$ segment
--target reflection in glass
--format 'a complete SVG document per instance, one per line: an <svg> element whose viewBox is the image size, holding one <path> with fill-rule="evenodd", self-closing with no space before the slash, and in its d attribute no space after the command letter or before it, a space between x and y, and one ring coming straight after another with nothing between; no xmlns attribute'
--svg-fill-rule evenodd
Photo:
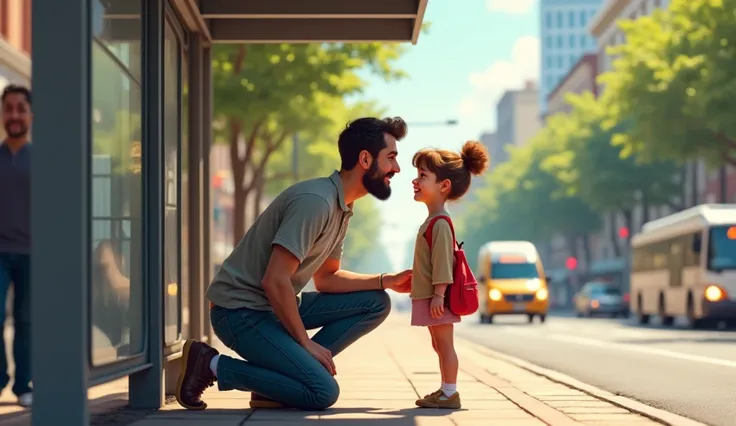
<svg viewBox="0 0 736 426"><path fill-rule="evenodd" d="M178 184L179 180L179 113L180 100L179 91L179 75L180 42L168 19L165 24L164 43L164 121L165 189L164 220L165 224L164 237L164 327L165 343L170 344L179 340L180 334L179 308L180 294L179 235L180 231L179 222Z"/></svg>
<svg viewBox="0 0 736 426"><path fill-rule="evenodd" d="M92 92L91 219L91 267L90 284L92 343L92 364L100 365L141 353L143 349L142 233L141 228L142 205L141 144L141 32L140 3L137 14L130 14L130 3L126 7L127 13L125 19L107 19L106 15L115 14L113 1L112 6L97 7L97 16L102 18L91 41L92 79Z"/></svg>
<svg viewBox="0 0 736 426"><path fill-rule="evenodd" d="M189 331L189 286L191 285L188 271L189 223L189 177L188 173L189 161L188 96L188 63L186 55L182 55L181 68L181 110L180 167L180 196L179 200L180 218L180 279L180 286L181 320L181 331L183 340L192 337ZM193 338L200 338L200 335Z"/></svg>

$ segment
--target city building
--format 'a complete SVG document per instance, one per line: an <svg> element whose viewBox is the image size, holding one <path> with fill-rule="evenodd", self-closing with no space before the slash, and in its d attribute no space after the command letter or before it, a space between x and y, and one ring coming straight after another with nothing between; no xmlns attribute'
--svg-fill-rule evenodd
<svg viewBox="0 0 736 426"><path fill-rule="evenodd" d="M591 19L588 30L591 35L595 39L599 74L612 70L613 57L607 54L607 48L619 45L625 41L625 36L617 24L617 21L623 19L635 19L641 16L646 16L652 13L656 8L666 8L669 4L670 0L605 0L598 13Z"/></svg>
<svg viewBox="0 0 736 426"><path fill-rule="evenodd" d="M486 132L480 135L480 142L487 148L491 158L492 163L496 164L497 159L502 156L501 148L497 136L497 132Z"/></svg>
<svg viewBox="0 0 736 426"><path fill-rule="evenodd" d="M0 90L12 83L30 86L31 68L31 0L0 0ZM5 138L4 129L0 128L0 139Z"/></svg>
<svg viewBox="0 0 736 426"><path fill-rule="evenodd" d="M598 74L597 69L597 54L585 54L578 61L550 93L547 98L547 116L559 113L569 113L572 109L566 101L567 94L580 94L586 92L590 92L596 96L598 95L596 80Z"/></svg>
<svg viewBox="0 0 736 426"><path fill-rule="evenodd" d="M547 98L560 81L584 54L595 51L596 46L595 41L588 32L589 21L595 14L604 0L540 0L540 34L541 50L540 67L540 86L538 102L542 113L547 113Z"/></svg>
<svg viewBox="0 0 736 426"><path fill-rule="evenodd" d="M32 205L32 361L34 392L32 425L90 425L89 387L127 377L129 408L158 410L172 391L181 365L181 351L185 339L212 340L204 291L212 276L212 170L209 162L213 135L212 43L287 43L364 41L417 42L428 1L398 2L289 1L253 2L222 0L125 0L34 0L32 4L32 74L34 94L34 133ZM7 0L2 5L31 3L18 0Z"/></svg>
<svg viewBox="0 0 736 426"><path fill-rule="evenodd" d="M539 112L538 95L538 90L534 81L527 81L522 89L505 91L496 106L497 126L494 151L498 156L494 163L499 164L508 160L508 154L505 149L506 145L522 146L541 129L542 123Z"/></svg>

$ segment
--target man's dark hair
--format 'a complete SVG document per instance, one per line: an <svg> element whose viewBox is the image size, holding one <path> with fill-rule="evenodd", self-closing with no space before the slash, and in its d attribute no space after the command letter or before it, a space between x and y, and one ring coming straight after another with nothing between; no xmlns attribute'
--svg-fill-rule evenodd
<svg viewBox="0 0 736 426"><path fill-rule="evenodd" d="M387 147L384 134L388 133L398 140L403 139L406 135L408 130L407 125L403 119L399 117L391 117L382 119L371 117L360 118L348 123L345 129L340 133L338 141L338 147L341 159L341 170L352 170L356 165L358 161L360 152L364 150L368 151L375 159L380 151Z"/></svg>
<svg viewBox="0 0 736 426"><path fill-rule="evenodd" d="M32 100L31 91L27 87L21 85L11 84L5 87L0 98L0 102L4 102L9 94L23 94L30 106L32 104Z"/></svg>

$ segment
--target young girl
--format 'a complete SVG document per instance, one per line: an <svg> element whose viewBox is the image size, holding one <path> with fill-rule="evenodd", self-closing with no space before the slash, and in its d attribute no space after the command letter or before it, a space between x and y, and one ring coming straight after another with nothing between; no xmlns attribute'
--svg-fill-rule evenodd
<svg viewBox="0 0 736 426"><path fill-rule="evenodd" d="M425 204L428 210L429 216L419 229L415 246L411 292L412 306L411 325L429 328L433 348L438 355L442 382L440 389L416 401L418 407L460 409L461 403L456 384L459 365L453 342L454 324L460 322L460 318L445 307L445 295L448 285L453 282L454 245L453 233L450 223L442 218L434 223L431 236L425 234L431 220L438 215L448 215L445 206L446 202L460 199L469 189L471 176L483 173L489 165L489 154L480 142L470 141L464 144L460 153L434 149L422 149L414 155L412 162L418 171L418 177L412 181L414 189L414 199ZM432 238L431 251L427 238Z"/></svg>

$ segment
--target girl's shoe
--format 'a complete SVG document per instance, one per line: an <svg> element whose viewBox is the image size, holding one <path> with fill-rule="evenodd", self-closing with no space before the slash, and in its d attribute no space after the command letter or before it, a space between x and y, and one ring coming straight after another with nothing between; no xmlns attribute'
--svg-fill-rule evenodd
<svg viewBox="0 0 736 426"><path fill-rule="evenodd" d="M458 391L448 397L440 390L426 396L416 401L416 406L423 408L461 409L461 401Z"/></svg>

